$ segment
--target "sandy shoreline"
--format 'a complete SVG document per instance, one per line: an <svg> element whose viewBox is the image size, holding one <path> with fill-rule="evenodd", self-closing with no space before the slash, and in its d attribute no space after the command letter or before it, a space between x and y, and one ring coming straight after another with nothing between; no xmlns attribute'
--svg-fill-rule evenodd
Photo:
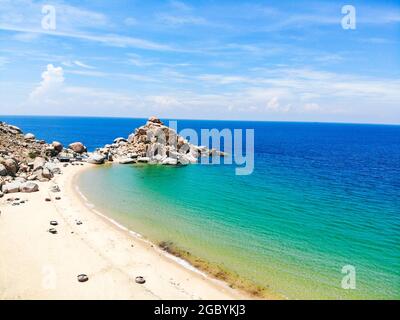
<svg viewBox="0 0 400 320"><path fill-rule="evenodd" d="M232 289L224 283L210 278L182 266L172 257L167 257L161 250L121 229L88 208L78 193L74 181L75 176L92 165L85 164L84 166L69 166L63 169L63 175L57 175L53 182L41 183L39 192L29 194L19 193L5 195L0 201L0 299L241 299L248 297L244 294ZM51 219L58 221L57 234L48 233ZM16 206L7 203L7 198L18 198L27 202ZM84 283L77 282L77 276L82 273L89 275L89 281ZM54 181L60 186L61 192L57 193L50 192L49 188ZM143 276L147 283L140 285L135 282L135 276ZM52 197L52 202L44 202L45 197ZM82 221L82 225L77 225L75 221ZM62 198L55 201L56 195Z"/></svg>

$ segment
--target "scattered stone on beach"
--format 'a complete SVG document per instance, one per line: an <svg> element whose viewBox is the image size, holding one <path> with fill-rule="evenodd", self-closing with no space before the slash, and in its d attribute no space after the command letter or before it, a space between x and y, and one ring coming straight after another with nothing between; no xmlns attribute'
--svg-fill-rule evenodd
<svg viewBox="0 0 400 320"><path fill-rule="evenodd" d="M144 284L146 282L144 278L145 277L139 276L138 275L135 279L135 282L139 284Z"/></svg>
<svg viewBox="0 0 400 320"><path fill-rule="evenodd" d="M76 221L76 225L82 225L82 221L78 220Z"/></svg>
<svg viewBox="0 0 400 320"><path fill-rule="evenodd" d="M55 200L61 200L61 197L55 197Z"/></svg>
<svg viewBox="0 0 400 320"><path fill-rule="evenodd" d="M89 278L86 274L81 274L77 276L78 281L81 282L86 282L90 279Z"/></svg>
<svg viewBox="0 0 400 320"><path fill-rule="evenodd" d="M21 182L12 182L11 183L7 183L3 185L2 190L3 193L16 193L20 191Z"/></svg>
<svg viewBox="0 0 400 320"><path fill-rule="evenodd" d="M61 191L58 185L54 184L56 185L52 185L50 188L50 191L56 193Z"/></svg>
<svg viewBox="0 0 400 320"><path fill-rule="evenodd" d="M56 229L55 228L51 228L47 231L52 234L57 234L58 233Z"/></svg>
<svg viewBox="0 0 400 320"><path fill-rule="evenodd" d="M58 224L58 222L56 221L50 221L50 225L55 226L59 225Z"/></svg>
<svg viewBox="0 0 400 320"><path fill-rule="evenodd" d="M47 198L49 197L45 198L46 203L47 202L51 202L51 198Z"/></svg>
<svg viewBox="0 0 400 320"><path fill-rule="evenodd" d="M30 193L39 191L39 185L31 181L29 181L20 185L20 191L24 193Z"/></svg>

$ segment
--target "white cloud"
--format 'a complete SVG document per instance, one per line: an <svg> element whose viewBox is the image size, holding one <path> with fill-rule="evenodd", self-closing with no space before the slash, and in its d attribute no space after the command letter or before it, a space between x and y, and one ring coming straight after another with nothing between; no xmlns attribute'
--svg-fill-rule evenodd
<svg viewBox="0 0 400 320"><path fill-rule="evenodd" d="M170 6L175 9L183 11L189 11L193 9L188 5L181 1L172 0L171 2L170 0Z"/></svg>
<svg viewBox="0 0 400 320"><path fill-rule="evenodd" d="M94 77L106 77L110 75L106 73L105 72L89 70L66 70L65 72L69 74L73 74L85 76Z"/></svg>
<svg viewBox="0 0 400 320"><path fill-rule="evenodd" d="M110 23L108 19L104 14L61 3L53 4L56 10L56 30L45 30L41 28L40 23L43 17L42 10L42 4L34 2L30 0L18 0L14 1L1 1L0 24L0 30L24 33L16 37L23 41L44 35L48 36L72 38L100 43L107 46L140 48L143 49L165 51L173 51L174 49L167 45L162 44L143 39L116 34L100 32L98 32L110 27ZM96 29L96 33L87 31ZM129 23L134 20L128 20Z"/></svg>
<svg viewBox="0 0 400 320"><path fill-rule="evenodd" d="M150 50L161 51L185 51L166 45L155 42L137 38L127 36L123 36L116 34L104 34L96 35L87 33L77 32L48 31L38 28L31 28L8 25L0 24L0 30L19 32L28 33L33 33L50 36L71 38L96 42L109 46L120 47L130 47Z"/></svg>
<svg viewBox="0 0 400 320"><path fill-rule="evenodd" d="M94 67L86 64L78 60L75 60L74 63L76 65L83 68L88 69L94 69Z"/></svg>
<svg viewBox="0 0 400 320"><path fill-rule="evenodd" d="M63 28L64 31L71 31L84 28L103 27L107 26L109 23L108 19L104 14L59 2L50 4L55 7L57 28ZM25 26L29 28L36 27L43 17L42 9L43 3L30 0L15 0L11 1L1 1L1 6L0 21L5 25Z"/></svg>
<svg viewBox="0 0 400 320"><path fill-rule="evenodd" d="M201 17L189 16L176 15L166 14L160 14L157 16L159 20L163 23L174 26L187 25L206 25L208 24L207 20Z"/></svg>
<svg viewBox="0 0 400 320"><path fill-rule="evenodd" d="M273 97L270 99L269 100L267 104L267 109L270 110L278 110L279 106L279 104L278 97Z"/></svg>
<svg viewBox="0 0 400 320"><path fill-rule="evenodd" d="M304 105L304 111L310 112L315 111L316 111L320 110L320 106L316 103L308 103Z"/></svg>
<svg viewBox="0 0 400 320"><path fill-rule="evenodd" d="M63 67L55 67L51 64L48 64L46 70L41 74L42 80L39 86L32 91L30 95L30 99L35 100L52 96L60 89L64 82Z"/></svg>
<svg viewBox="0 0 400 320"><path fill-rule="evenodd" d="M167 108L178 107L182 104L174 97L170 96L151 96L146 99L146 100L150 102L155 104L155 107Z"/></svg>

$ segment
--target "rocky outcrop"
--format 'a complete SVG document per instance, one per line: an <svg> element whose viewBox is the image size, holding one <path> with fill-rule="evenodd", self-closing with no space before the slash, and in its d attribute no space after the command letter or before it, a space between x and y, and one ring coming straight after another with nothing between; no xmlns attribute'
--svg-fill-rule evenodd
<svg viewBox="0 0 400 320"><path fill-rule="evenodd" d="M76 160L78 155L85 158L86 154L78 154L71 150L64 149L61 143L55 142L48 144L45 141L36 139L34 134L28 133L24 135L20 128L1 122L0 123L0 193L29 192L35 192L39 186L33 181L49 181L57 174L61 174L60 163L60 156L64 151L69 155L71 160Z"/></svg>
<svg viewBox="0 0 400 320"><path fill-rule="evenodd" d="M34 181L46 182L53 179L55 175L62 173L60 167L66 162L73 163L83 161L97 165L103 164L107 161L115 161L121 164L131 164L135 163L169 165L173 166L180 165L186 165L198 162L201 157L220 156L225 155L217 150L210 150L206 147L193 145L173 129L168 127L159 119L155 117L150 117L146 124L134 130L127 138L121 137L114 139L112 143L98 149L93 153L88 153L85 145L81 142L74 142L65 149L60 142L54 141L49 144L42 140L37 140L34 135L29 133L24 135L20 128L0 122L0 194L24 191L25 192L34 192L36 188Z"/></svg>
<svg viewBox="0 0 400 320"><path fill-rule="evenodd" d="M196 146L190 143L183 137L179 136L175 130L164 125L162 121L155 117L150 117L145 125L138 128L126 138L121 137L115 138L112 144L108 144L96 151L101 154L107 159L112 159L122 164L143 163L169 165L186 165L198 162L200 157L208 157L214 154L215 150L210 150L206 147Z"/></svg>
<svg viewBox="0 0 400 320"><path fill-rule="evenodd" d="M26 193L30 193L39 191L39 185L33 182L25 182L20 185L20 192Z"/></svg>

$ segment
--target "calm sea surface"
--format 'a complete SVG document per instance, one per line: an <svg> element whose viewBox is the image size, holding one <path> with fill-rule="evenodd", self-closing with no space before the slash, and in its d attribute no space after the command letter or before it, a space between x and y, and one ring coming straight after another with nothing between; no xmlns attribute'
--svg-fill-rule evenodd
<svg viewBox="0 0 400 320"><path fill-rule="evenodd" d="M90 201L102 211L126 226L154 241L171 241L181 248L212 263L220 264L246 278L263 285L290 298L400 298L400 126L302 123L208 121L178 120L178 129L192 128L198 131L202 128L248 128L255 129L255 167L253 175L236 176L233 165L195 165L183 167L137 166L116 165L93 168L80 177L80 188ZM48 141L58 140L65 144L81 140L92 150L112 141L115 137L126 136L139 126L145 123L144 119L41 117L18 117L0 116L0 121L11 123ZM353 265L356 271L356 290L341 289L342 266Z"/></svg>

